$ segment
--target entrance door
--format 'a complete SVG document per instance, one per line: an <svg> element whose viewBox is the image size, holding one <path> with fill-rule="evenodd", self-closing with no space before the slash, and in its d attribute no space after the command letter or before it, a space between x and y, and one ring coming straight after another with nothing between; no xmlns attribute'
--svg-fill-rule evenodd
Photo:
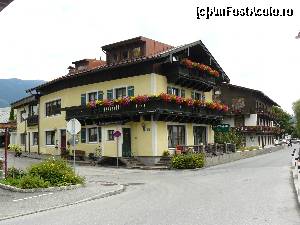
<svg viewBox="0 0 300 225"><path fill-rule="evenodd" d="M60 129L60 142L61 156L65 156L66 154L66 130L62 129L61 131Z"/></svg>
<svg viewBox="0 0 300 225"><path fill-rule="evenodd" d="M131 157L131 132L130 128L124 128L122 129L123 137L122 152L122 156L125 157Z"/></svg>

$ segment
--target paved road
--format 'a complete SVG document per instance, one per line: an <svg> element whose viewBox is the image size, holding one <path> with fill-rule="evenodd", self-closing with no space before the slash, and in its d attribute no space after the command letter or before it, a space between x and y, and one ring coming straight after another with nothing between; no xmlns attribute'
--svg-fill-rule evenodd
<svg viewBox="0 0 300 225"><path fill-rule="evenodd" d="M145 224L162 225L259 225L300 225L299 207L296 202L289 169L290 163L290 150L286 150L276 152L209 168L196 171L151 171L103 169L89 167L81 168L79 172L89 174L89 179L99 178L126 183L131 183L125 193L107 198L89 202L78 205L26 216L1 222L0 224L27 225L57 225L98 224L125 225Z"/></svg>

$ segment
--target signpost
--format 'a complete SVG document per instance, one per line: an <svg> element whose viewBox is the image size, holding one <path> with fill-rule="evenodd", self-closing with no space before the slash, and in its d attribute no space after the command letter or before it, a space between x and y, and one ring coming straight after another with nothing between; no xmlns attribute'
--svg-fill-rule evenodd
<svg viewBox="0 0 300 225"><path fill-rule="evenodd" d="M117 130L117 132L116 130L113 134L113 136L117 138L117 169L119 166L119 137L121 136L121 132Z"/></svg>
<svg viewBox="0 0 300 225"><path fill-rule="evenodd" d="M73 118L74 119L69 120L67 124L67 131L72 135L73 141L72 146L73 144L73 160L74 174L75 172L75 162L76 152L75 154L76 146L75 148L76 143L75 136L79 133L81 129L81 125L79 121L77 119Z"/></svg>
<svg viewBox="0 0 300 225"><path fill-rule="evenodd" d="M230 126L229 124L220 124L219 125L215 125L211 128L216 132L229 132Z"/></svg>

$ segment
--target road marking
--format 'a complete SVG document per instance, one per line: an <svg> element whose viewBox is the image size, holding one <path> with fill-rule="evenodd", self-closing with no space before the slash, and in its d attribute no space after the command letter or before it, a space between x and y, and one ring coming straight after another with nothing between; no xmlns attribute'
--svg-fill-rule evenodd
<svg viewBox="0 0 300 225"><path fill-rule="evenodd" d="M17 199L13 200L13 202L15 202L27 200L40 197L45 196L52 195L53 193L52 192L50 193L42 194L34 196L26 197L27 198Z"/></svg>

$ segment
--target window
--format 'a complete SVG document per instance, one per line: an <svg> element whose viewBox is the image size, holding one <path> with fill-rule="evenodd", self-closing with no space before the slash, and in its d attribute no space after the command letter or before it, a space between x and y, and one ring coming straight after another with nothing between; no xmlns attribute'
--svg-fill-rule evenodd
<svg viewBox="0 0 300 225"><path fill-rule="evenodd" d="M116 99L121 98L127 96L126 89L126 87L121 87L123 88L116 88L115 91L115 97Z"/></svg>
<svg viewBox="0 0 300 225"><path fill-rule="evenodd" d="M185 126L181 125L168 125L168 146L169 148L173 148L177 146L178 145L185 145Z"/></svg>
<svg viewBox="0 0 300 225"><path fill-rule="evenodd" d="M193 127L194 141L194 145L206 144L206 127L200 126L195 126Z"/></svg>
<svg viewBox="0 0 300 225"><path fill-rule="evenodd" d="M35 105L30 105L29 108L29 116L32 116L37 115L37 106Z"/></svg>
<svg viewBox="0 0 300 225"><path fill-rule="evenodd" d="M51 116L59 114L61 114L61 100L59 100L61 99L57 100L46 103L46 116Z"/></svg>
<svg viewBox="0 0 300 225"><path fill-rule="evenodd" d="M26 135L27 134L23 133L19 135L21 136L20 137L21 145L26 145Z"/></svg>
<svg viewBox="0 0 300 225"><path fill-rule="evenodd" d="M22 122L26 120L24 118L28 117L26 115L26 111L24 110L20 112L20 121Z"/></svg>
<svg viewBox="0 0 300 225"><path fill-rule="evenodd" d="M108 130L107 133L107 140L109 141L114 140L114 135L113 137L114 130Z"/></svg>
<svg viewBox="0 0 300 225"><path fill-rule="evenodd" d="M113 99L113 90L111 89L109 90L107 90L107 99L109 100Z"/></svg>
<svg viewBox="0 0 300 225"><path fill-rule="evenodd" d="M182 97L185 97L185 90L183 89L178 88L169 86L167 88L167 92L168 94Z"/></svg>
<svg viewBox="0 0 300 225"><path fill-rule="evenodd" d="M38 136L38 132L33 132L32 135L32 145L38 145L38 141L39 137Z"/></svg>
<svg viewBox="0 0 300 225"><path fill-rule="evenodd" d="M92 127L94 128L88 128L88 141L91 142L97 142L98 140L98 133L97 135L98 130L97 127Z"/></svg>
<svg viewBox="0 0 300 225"><path fill-rule="evenodd" d="M134 86L128 86L127 91L129 93L127 93L129 97L135 96L134 95Z"/></svg>
<svg viewBox="0 0 300 225"><path fill-rule="evenodd" d="M86 128L82 128L81 131L81 143L86 143Z"/></svg>
<svg viewBox="0 0 300 225"><path fill-rule="evenodd" d="M88 99L89 103L91 101L96 101L97 99L97 92L90 92L92 93L88 93Z"/></svg>
<svg viewBox="0 0 300 225"><path fill-rule="evenodd" d="M205 100L205 96L203 92L195 91L193 91L192 94L192 99L197 100Z"/></svg>
<svg viewBox="0 0 300 225"><path fill-rule="evenodd" d="M122 52L122 59L128 59L129 57L129 52L126 50Z"/></svg>
<svg viewBox="0 0 300 225"><path fill-rule="evenodd" d="M55 131L46 131L46 145L55 145Z"/></svg>

